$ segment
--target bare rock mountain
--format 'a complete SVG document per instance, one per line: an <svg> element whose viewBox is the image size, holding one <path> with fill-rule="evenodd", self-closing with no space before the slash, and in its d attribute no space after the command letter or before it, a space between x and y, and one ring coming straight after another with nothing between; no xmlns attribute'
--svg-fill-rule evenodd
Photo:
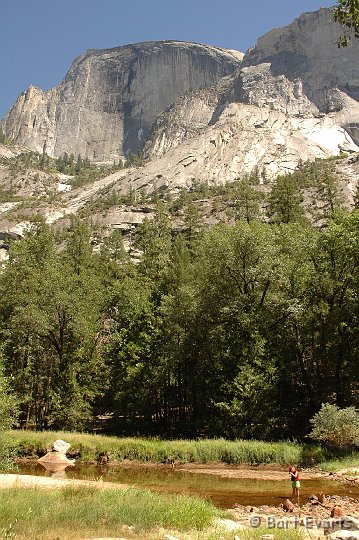
<svg viewBox="0 0 359 540"><path fill-rule="evenodd" d="M137 188L141 186L150 191L158 188L161 183L169 186L190 184L193 178L219 183L229 181L258 167L268 178L292 171L300 160L329 157L344 152L358 151L359 139L359 43L353 39L347 48L341 49L336 46L343 28L333 21L332 9L321 9L317 12L304 14L286 27L275 29L259 39L256 47L247 52L236 72L222 79L213 87L182 97L171 107L159 116L145 150L151 161L143 170L131 176Z"/></svg>
<svg viewBox="0 0 359 540"><path fill-rule="evenodd" d="M336 46L343 28L334 22L331 9L321 9L317 12L304 14L286 27L275 29L259 39L257 45L245 54L208 46L173 41L143 43L102 51L90 51L75 61L61 85L47 92L32 87L22 95L0 124L5 135L18 143L40 151L44 148L49 155L58 156L65 152L86 156L95 161L111 161L143 149L148 162L137 170L118 175L119 190L137 189L149 192L165 187L175 188L190 185L194 178L212 183L224 183L251 171L257 167L267 179L293 170L300 160L324 158L344 152L359 151L359 44L354 38L347 48L340 49Z"/></svg>
<svg viewBox="0 0 359 540"><path fill-rule="evenodd" d="M286 27L276 29L269 32L258 40L257 45L247 53L243 61L242 68L252 67L254 73L256 67L262 64L269 64L271 74L278 84L278 94L284 93L282 84L284 80L294 83L294 92L284 92L287 98L286 108L290 113L291 107L291 101L296 101L300 95L304 94L317 109L324 113L335 112L342 109L344 105L341 93L357 101L359 97L359 47L357 42L354 38L347 48L339 48L337 44L343 31L342 27L333 21L333 14L331 9L323 8L315 12L303 14L291 24ZM242 81L239 85L238 99L243 98L240 90L248 91L248 83L245 68L241 75ZM256 100L256 90L252 88L253 92L252 97ZM274 92L268 99L276 97Z"/></svg>
<svg viewBox="0 0 359 540"><path fill-rule="evenodd" d="M55 157L66 153L83 156L97 162L112 161L141 150L156 116L183 93L212 85L222 77L234 72L239 65L243 54L203 45L173 41L141 43L105 50L91 50L74 61L63 82L57 87L47 92L32 86L22 94L1 123L4 133L17 143L41 152L44 147L49 155Z"/></svg>

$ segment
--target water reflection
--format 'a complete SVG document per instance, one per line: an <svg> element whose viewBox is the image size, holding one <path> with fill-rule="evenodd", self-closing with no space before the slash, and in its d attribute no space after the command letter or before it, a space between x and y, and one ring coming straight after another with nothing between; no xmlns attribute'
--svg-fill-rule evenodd
<svg viewBox="0 0 359 540"><path fill-rule="evenodd" d="M50 474L45 476L49 476L55 478L68 478L67 474L66 473L66 468L70 466L71 467L75 466L71 463L66 463L46 462L39 462L39 465L45 468Z"/></svg>
<svg viewBox="0 0 359 540"><path fill-rule="evenodd" d="M85 465L78 462L74 464L68 463L32 462L19 465L20 470L16 473L49 476L57 478L62 478L92 480L101 480L105 482L116 482L154 491L195 495L211 501L220 508L230 508L237 504L259 506L264 504L277 506L291 495L291 485L286 481L249 479L245 478L227 478L206 474L194 474L186 470L168 468L152 466L138 466L108 464L102 465ZM346 495L355 498L359 497L359 484L347 485L328 479L316 478L309 480L303 480L301 492L303 502L313 493L323 492L328 495Z"/></svg>

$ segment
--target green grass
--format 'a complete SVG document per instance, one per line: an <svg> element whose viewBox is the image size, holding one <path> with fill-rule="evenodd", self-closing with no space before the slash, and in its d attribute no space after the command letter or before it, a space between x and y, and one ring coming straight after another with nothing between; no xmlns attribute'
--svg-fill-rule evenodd
<svg viewBox="0 0 359 540"><path fill-rule="evenodd" d="M348 453L329 451L319 445L301 444L287 441L279 442L267 442L252 440L248 441L244 440L230 441L222 439L194 440L164 440L153 438L134 438L109 436L79 433L57 432L40 432L21 430L13 430L4 435L11 439L15 453L21 457L39 457L51 449L51 443L57 439L63 439L71 444L68 455L82 461L96 461L100 452L109 452L111 460L129 460L133 461L158 463L170 460L180 463L221 463L234 465L247 464L253 465L258 464L287 465L291 463L304 466L311 465L320 465L324 471L333 471L348 467L359 466L359 452Z"/></svg>
<svg viewBox="0 0 359 540"><path fill-rule="evenodd" d="M126 490L104 490L74 487L61 489L47 490L14 488L0 490L0 537L7 538L85 538L87 533L93 536L119 536L119 530L125 528L136 535L159 528L172 529L179 531L201 531L209 526L222 513L209 503L197 498L180 495L165 495L130 489Z"/></svg>
<svg viewBox="0 0 359 540"><path fill-rule="evenodd" d="M331 472L335 473L341 470L352 469L359 469L359 452L353 452L351 455L341 458L334 459L326 461L320 464L321 469L326 472Z"/></svg>
<svg viewBox="0 0 359 540"><path fill-rule="evenodd" d="M111 459L126 460L145 462L160 462L171 459L183 463L223 463L236 465L243 464L278 464L299 463L303 454L303 448L300 444L288 442L239 441L227 441L223 439L201 440L197 441L189 440L167 440L136 438L125 438L86 434L58 432L37 432L21 430L12 430L8 434L12 440L19 456L40 456L50 450L52 442L57 439L63 439L70 443L71 447L68 454L84 461L96 460L99 453L105 451L110 453Z"/></svg>
<svg viewBox="0 0 359 540"><path fill-rule="evenodd" d="M137 490L105 490L90 488L68 487L54 490L13 488L0 489L0 538L51 540L62 538L70 540L99 537L114 537L163 539L165 531L183 539L200 540L233 540L234 532L227 532L214 523L217 518L227 516L209 503L198 498L181 495L158 494ZM242 540L260 539L263 534L275 532L275 539L293 540L302 538L297 530L288 530L256 528L250 528L239 533Z"/></svg>

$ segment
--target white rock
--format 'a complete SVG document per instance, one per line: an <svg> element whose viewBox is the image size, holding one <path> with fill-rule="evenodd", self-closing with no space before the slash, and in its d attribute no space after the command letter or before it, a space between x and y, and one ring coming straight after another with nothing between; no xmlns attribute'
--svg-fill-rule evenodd
<svg viewBox="0 0 359 540"><path fill-rule="evenodd" d="M359 538L359 532L344 530L340 530L342 531L337 531L333 533L328 536L328 540L358 540Z"/></svg>
<svg viewBox="0 0 359 540"><path fill-rule="evenodd" d="M53 443L52 447L52 451L58 452L61 454L66 454L71 445L68 443L62 440L57 440Z"/></svg>
<svg viewBox="0 0 359 540"><path fill-rule="evenodd" d="M237 530L243 530L247 528L243 525L235 521L228 519L219 519L217 520L216 521L216 525L221 528L224 528L225 530L233 532Z"/></svg>

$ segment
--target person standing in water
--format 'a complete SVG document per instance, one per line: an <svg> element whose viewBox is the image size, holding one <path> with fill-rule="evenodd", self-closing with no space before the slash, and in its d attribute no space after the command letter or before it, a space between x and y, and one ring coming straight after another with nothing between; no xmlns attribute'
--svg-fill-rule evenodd
<svg viewBox="0 0 359 540"><path fill-rule="evenodd" d="M292 497L297 499L298 504L299 506L299 493L300 487L299 474L295 467L291 466L289 468L289 472L291 476L292 492Z"/></svg>

